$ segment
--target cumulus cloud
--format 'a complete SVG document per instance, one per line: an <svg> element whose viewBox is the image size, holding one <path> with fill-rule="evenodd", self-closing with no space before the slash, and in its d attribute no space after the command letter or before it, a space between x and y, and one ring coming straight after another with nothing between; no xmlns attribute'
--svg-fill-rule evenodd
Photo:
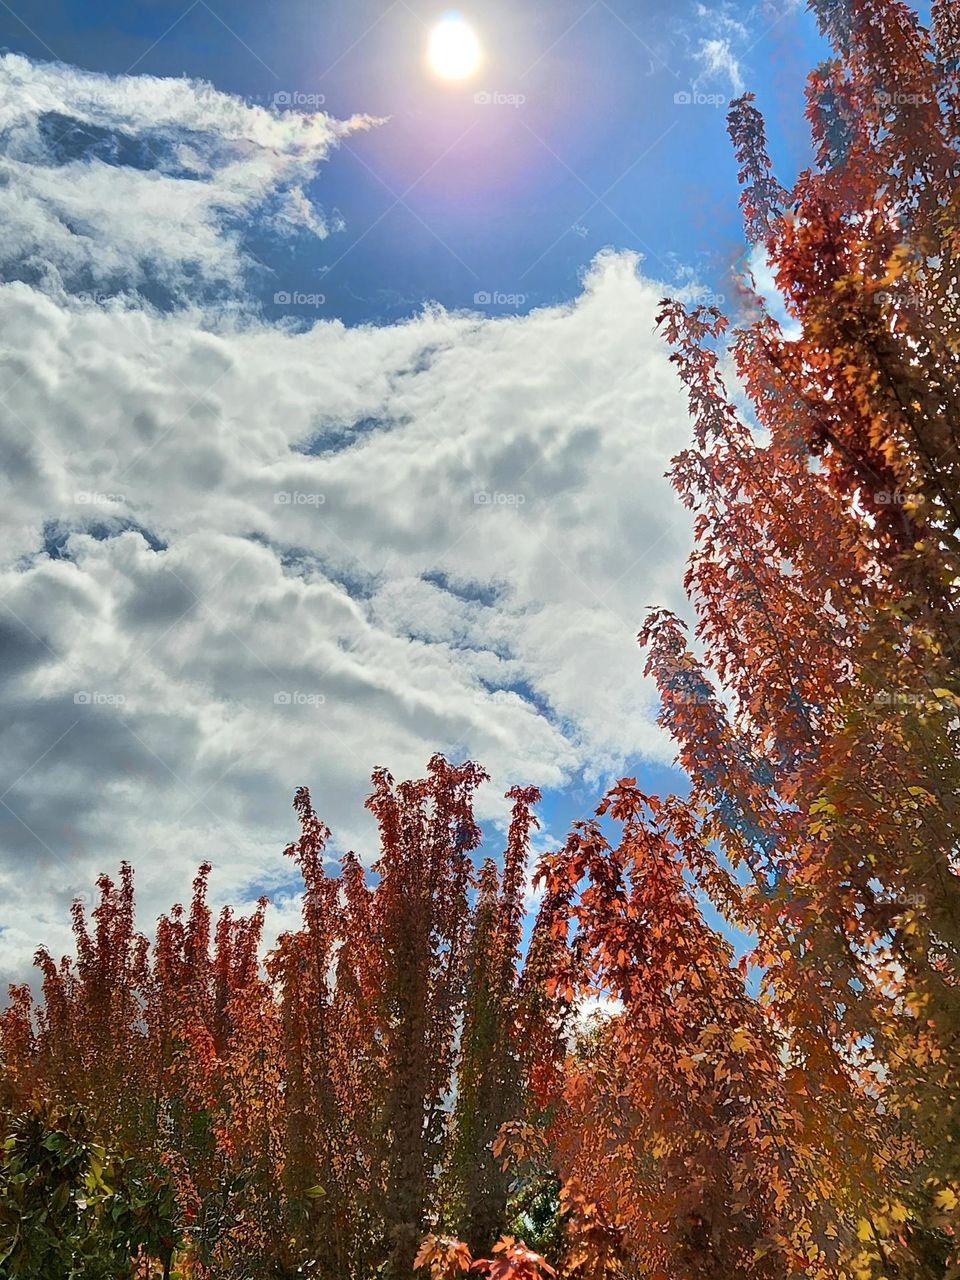
<svg viewBox="0 0 960 1280"><path fill-rule="evenodd" d="M495 779L480 800L484 817L503 818L502 791L515 780L556 788L575 775L601 776L636 755L664 762L673 754L653 722L654 691L642 680L634 636L647 604L677 605L689 526L662 473L689 435L683 398L653 323L662 286L643 277L635 256L609 252L593 262L575 303L497 319L431 307L402 324L355 327L324 319L303 332L203 307L156 310L129 296L94 303L15 280L0 286L0 323L9 340L0 361L3 556L0 569L0 765L9 785L0 799L0 884L7 908L0 933L0 972L22 974L37 941L65 946L65 903L123 856L134 861L146 920L181 893L198 859L214 861L216 893L236 901L278 888L274 927L290 916L289 871L278 851L291 832L290 794L307 782L340 844L370 850L360 802L373 764L418 774L434 749L481 759ZM109 88L111 119L180 121L169 128L253 144L280 125L212 91L210 112L182 82L145 82L143 104L132 79ZM94 113L83 74L46 69L36 83L61 110ZM128 266L135 254L109 210L129 173L104 162L100 232ZM226 255L230 237L203 199L189 211ZM63 271L58 234L44 222L45 253Z"/></svg>

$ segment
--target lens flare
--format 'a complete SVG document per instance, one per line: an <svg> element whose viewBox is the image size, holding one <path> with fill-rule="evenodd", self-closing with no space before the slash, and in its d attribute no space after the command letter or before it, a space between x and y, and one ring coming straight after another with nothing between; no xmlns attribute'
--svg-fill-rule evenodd
<svg viewBox="0 0 960 1280"><path fill-rule="evenodd" d="M434 73L443 79L464 79L475 73L482 63L482 52L478 38L470 25L457 15L448 15L433 28L430 35L428 54L428 62Z"/></svg>

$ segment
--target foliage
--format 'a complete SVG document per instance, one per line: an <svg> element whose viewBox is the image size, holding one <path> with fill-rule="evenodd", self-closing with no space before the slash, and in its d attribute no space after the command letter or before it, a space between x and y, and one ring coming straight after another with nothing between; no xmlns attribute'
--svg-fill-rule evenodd
<svg viewBox="0 0 960 1280"><path fill-rule="evenodd" d="M822 1201L809 1193L830 1186L831 1160L816 1125L796 1101L801 1082L783 1070L780 1040L763 1011L748 997L727 943L704 923L689 880L711 883L724 878L681 802L644 796L626 778L606 797L597 814L620 825L619 843L607 839L598 820L578 824L563 851L544 860L540 871L558 895L557 928L576 930L577 988L613 1005L582 1052L570 1062L553 1137L565 1184L577 1260L585 1274L624 1273L641 1275L775 1277L785 1274L785 1259L795 1260L797 1273L809 1274L816 1255L810 1242L824 1234Z"/></svg>
<svg viewBox="0 0 960 1280"><path fill-rule="evenodd" d="M124 865L118 884L103 876L91 927L80 904L73 909L77 960L58 963L41 950L42 1000L34 1011L27 988L16 988L0 1026L5 1090L84 1109L114 1149L136 1153L166 1170L176 1188L180 1267L193 1276L221 1280L306 1275L322 1278L410 1277L419 1244L430 1224L446 1222L488 1250L509 1225L518 1188L490 1147L503 1125L528 1119L528 1067L535 1051L540 1074L562 1055L562 1010L544 994L542 977L556 948L536 930L522 964L520 930L536 789L516 789L502 873L490 858L477 870L472 857L480 841L472 797L485 774L471 762L456 767L437 756L424 779L399 784L379 769L368 805L379 825L382 850L369 878L353 852L340 858L339 875L328 874L327 832L304 788L295 797L302 835L287 850L304 879L302 927L283 936L262 966L258 955L266 903L245 919L224 910L214 927L207 903L208 865L200 867L188 912L178 906L160 920L152 946L135 929L132 871Z"/></svg>
<svg viewBox="0 0 960 1280"><path fill-rule="evenodd" d="M472 1259L468 1245L451 1238L434 1236L430 1234L422 1242L414 1263L416 1270L428 1266L431 1280L452 1280L463 1271L476 1271L490 1280L539 1280L557 1275L555 1270L539 1255L527 1247L525 1243L509 1236L501 1238L494 1247L492 1259Z"/></svg>
<svg viewBox="0 0 960 1280"><path fill-rule="evenodd" d="M816 163L786 191L771 173L761 118L748 95L733 104L729 122L740 162L746 230L769 263L790 327L781 327L752 286L745 290L749 322L719 349L726 325L720 314L665 306L662 319L695 421L695 444L673 462L673 483L695 517L696 544L686 582L697 616L697 646L689 647L678 619L656 611L642 631L669 727L692 783L688 815L701 845L720 848L735 880L708 872L699 882L733 923L758 940L751 957L786 1070L801 1085L797 1106L820 1126L824 1162L810 1192L831 1208L842 1263L857 1275L956 1275L960 1017L957 848L960 790L956 656L960 556L957 433L958 411L958 33L954 5L934 3L929 33L905 5L887 0L814 5L837 57L813 72L807 96ZM749 398L751 418L741 418L721 372L728 355ZM827 1271L832 1248L811 1222L808 1247Z"/></svg>
<svg viewBox="0 0 960 1280"><path fill-rule="evenodd" d="M54 1276L69 1280L128 1280L133 1259L154 1257L169 1265L173 1249L173 1195L162 1176L147 1174L135 1159L107 1155L103 1146L92 1139L86 1118L77 1106L62 1112L48 1102L27 1108L17 1118L5 1140L0 1175L0 1266L2 1273L23 1280L49 1280Z"/></svg>

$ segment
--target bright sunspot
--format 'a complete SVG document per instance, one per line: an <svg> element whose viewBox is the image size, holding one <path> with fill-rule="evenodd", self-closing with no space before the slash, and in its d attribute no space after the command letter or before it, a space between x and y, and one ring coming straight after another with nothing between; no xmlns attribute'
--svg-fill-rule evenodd
<svg viewBox="0 0 960 1280"><path fill-rule="evenodd" d="M446 79L464 79L476 72L482 61L482 51L476 34L470 25L457 15L451 15L446 17L432 29L429 42L428 61L435 74Z"/></svg>

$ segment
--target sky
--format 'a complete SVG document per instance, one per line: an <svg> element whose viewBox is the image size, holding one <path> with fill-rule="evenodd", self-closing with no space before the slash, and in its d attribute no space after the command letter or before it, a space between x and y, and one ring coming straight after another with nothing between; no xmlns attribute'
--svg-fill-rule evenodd
<svg viewBox="0 0 960 1280"><path fill-rule="evenodd" d="M334 848L376 852L362 803L374 765L418 777L433 751L480 760L491 774L478 808L496 848L512 783L544 789L539 848L550 847L625 772L651 791L683 790L635 635L651 605L690 614L681 587L691 528L663 473L691 433L684 400L654 318L665 293L733 308L744 251L724 107L745 89L758 95L778 172L788 180L807 160L802 78L824 51L802 5L637 0L480 3L460 9L483 47L483 65L465 81L441 80L424 60L430 32L449 11L418 2L124 3L0 2L0 742L0 981L25 977L36 945L69 948L68 904L124 858L135 864L142 925L188 893L195 865L211 860L213 898L242 907L267 891L271 935L295 921L298 889L281 849L295 833L290 798L305 783L334 834Z"/></svg>

